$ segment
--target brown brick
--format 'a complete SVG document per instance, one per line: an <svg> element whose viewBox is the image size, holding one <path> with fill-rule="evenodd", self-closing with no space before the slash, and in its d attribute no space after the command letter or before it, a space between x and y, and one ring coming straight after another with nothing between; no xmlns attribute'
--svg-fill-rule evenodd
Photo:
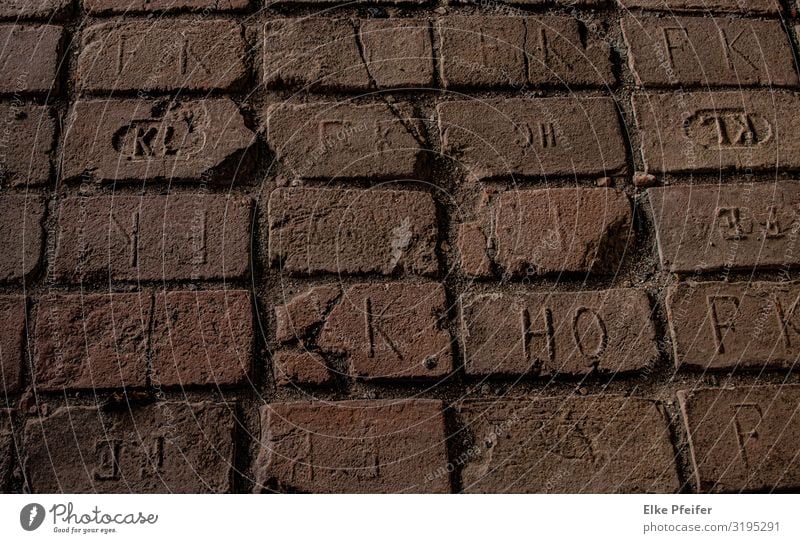
<svg viewBox="0 0 800 543"><path fill-rule="evenodd" d="M437 107L439 127L445 153L466 167L471 175L478 178L510 177L515 175L536 176L610 175L626 170L626 154L616 109L612 99L604 97L578 97L529 99L496 99L442 102Z"/></svg>
<svg viewBox="0 0 800 543"><path fill-rule="evenodd" d="M773 86L797 86L799 81L788 36L779 21L694 17L672 17L668 19L635 15L622 18L622 28L629 51L629 62L639 85L652 86L697 86L704 87L718 85L746 86L750 85Z"/></svg>
<svg viewBox="0 0 800 543"><path fill-rule="evenodd" d="M249 272L252 201L248 198L219 195L188 195L177 194L166 196L122 196L83 198L72 197L61 200L55 257L52 263L55 279L60 282L81 284L93 281L165 281L185 279L198 280L220 279L233 280L244 278Z"/></svg>
<svg viewBox="0 0 800 543"><path fill-rule="evenodd" d="M47 295L38 300L35 332L34 387L41 391L84 390L142 387L146 384L147 335L150 324L152 297L144 293L56 294Z"/></svg>
<svg viewBox="0 0 800 543"><path fill-rule="evenodd" d="M55 122L48 107L12 103L0 104L0 133L5 135L0 155L0 181L6 185L23 187L48 183L50 174L50 159L55 147Z"/></svg>
<svg viewBox="0 0 800 543"><path fill-rule="evenodd" d="M106 411L91 407L61 407L48 416L28 421L24 441L26 473L33 493L219 493L232 491L235 421L232 405L209 403L164 402L145 406Z"/></svg>
<svg viewBox="0 0 800 543"><path fill-rule="evenodd" d="M3 0L0 4L0 19L46 19L48 20L60 18L69 12L74 0Z"/></svg>
<svg viewBox="0 0 800 543"><path fill-rule="evenodd" d="M30 25L2 24L0 28L0 43L4 44L0 52L0 64L3 68L3 76L0 80L0 93L36 93L53 95L58 93L58 73L61 62L61 52L64 33L62 27L50 25Z"/></svg>
<svg viewBox="0 0 800 543"><path fill-rule="evenodd" d="M633 240L631 208L627 197L622 191L611 189L564 188L556 189L506 191L490 199L486 198L478 211L480 218L476 223L467 223L460 226L460 231L466 230L459 245L462 269L472 276L490 276L493 272L485 266L483 255L492 262L499 273L512 276L539 275L557 272L587 272L610 273L618 268L624 253ZM479 231L471 234L476 227Z"/></svg>
<svg viewBox="0 0 800 543"><path fill-rule="evenodd" d="M683 185L649 189L662 266L672 272L689 272L715 270L793 267L800 264L800 249L797 245L797 237L800 230L800 181L787 181L774 183L723 185Z"/></svg>
<svg viewBox="0 0 800 543"><path fill-rule="evenodd" d="M558 16L524 17L492 16L488 17L470 16L453 16L438 19L437 28L441 51L440 62L443 83L447 87L486 87L507 86L522 87L527 84L535 86L606 86L614 83L609 46L593 38L586 39L582 23L572 17Z"/></svg>
<svg viewBox="0 0 800 543"><path fill-rule="evenodd" d="M27 327L26 314L26 300L23 296L9 295L0 295L0 400L19 391L21 384L22 366L24 358L23 354L26 347L26 331Z"/></svg>
<svg viewBox="0 0 800 543"><path fill-rule="evenodd" d="M329 385L333 383L333 376L327 367L324 359L318 354L307 351L279 351L274 354L272 359L276 383L280 386L302 385L319 386Z"/></svg>
<svg viewBox="0 0 800 543"><path fill-rule="evenodd" d="M401 270L407 273L430 275L436 273L438 265L436 254L437 236L436 209L433 199L429 194L417 191L320 189L310 188L278 188L271 193L269 203L269 258L272 264L288 272L298 274L311 274L323 272L340 274L369 273L394 274Z"/></svg>
<svg viewBox="0 0 800 543"><path fill-rule="evenodd" d="M633 103L637 123L642 136L642 151L647 169L651 172L668 172L675 173L708 171L715 172L734 169L768 170L800 168L800 141L788 136L800 131L800 117L794 114L800 107L800 95L768 90L739 90L727 92L657 93L634 94Z"/></svg>
<svg viewBox="0 0 800 543"><path fill-rule="evenodd" d="M696 481L699 490L704 492L769 491L800 488L800 457L797 453L797 439L800 434L800 414L797 409L800 399L800 387L793 385L780 385L718 389L702 388L677 392L688 436Z"/></svg>
<svg viewBox="0 0 800 543"><path fill-rule="evenodd" d="M165 386L192 386L197 385L220 386L240 384L246 381L250 372L254 338L253 310L250 293L246 291L227 290L206 292L190 291L162 292L157 295L153 330L151 341L153 382Z"/></svg>
<svg viewBox="0 0 800 543"><path fill-rule="evenodd" d="M180 11L201 11L205 13L211 11L223 11L244 10L250 6L251 0L129 0L122 2L116 0L83 0L84 8L91 13L122 13Z"/></svg>
<svg viewBox="0 0 800 543"><path fill-rule="evenodd" d="M12 417L14 413L9 409L0 409L0 491L5 492L9 490L14 461L15 451L15 441L13 433Z"/></svg>
<svg viewBox="0 0 800 543"><path fill-rule="evenodd" d="M87 176L99 182L136 181L168 179L174 181L207 179L214 180L235 181L244 153L254 141L254 135L246 126L236 104L229 99L208 99L177 102L138 100L102 100L78 101L72 110L67 122L62 163L62 178L69 180Z"/></svg>
<svg viewBox="0 0 800 543"><path fill-rule="evenodd" d="M462 343L466 373L477 375L505 374L510 375L529 374L547 376L559 374L583 375L596 371L607 373L632 371L645 368L658 357L649 301L645 291L636 289L614 289L599 291L510 294L465 294L461 296Z"/></svg>
<svg viewBox="0 0 800 543"><path fill-rule="evenodd" d="M245 62L247 49L242 26L234 20L220 19L203 20L156 19L128 22L114 22L98 24L85 30L82 37L82 47L77 63L77 83L81 91L109 93L123 91L196 91L229 90L238 88L248 78L248 69Z"/></svg>
<svg viewBox="0 0 800 543"><path fill-rule="evenodd" d="M748 0L744 2L740 0L618 0L626 8L638 8L667 11L709 12L734 13L744 15L767 15L778 14L780 10L779 0Z"/></svg>
<svg viewBox="0 0 800 543"><path fill-rule="evenodd" d="M34 196L5 194L0 196L0 245L3 249L0 253L0 281L6 282L27 279L38 270L42 256L43 238L44 202L39 198Z"/></svg>
<svg viewBox="0 0 800 543"><path fill-rule="evenodd" d="M265 84L276 87L305 87L349 91L360 91L378 88L425 87L434 85L433 60L430 26L426 19L379 19L365 20L318 18L286 19L269 20L265 26L264 59Z"/></svg>
<svg viewBox="0 0 800 543"><path fill-rule="evenodd" d="M450 490L450 477L429 478L430 474L445 469L448 461L445 443L445 427L441 401L435 400L385 400L381 401L353 401L326 403L306 402L269 404L261 409L262 427L260 452L256 462L257 485L284 490L307 492L353 493L446 492Z"/></svg>
<svg viewBox="0 0 800 543"><path fill-rule="evenodd" d="M787 282L779 283L761 282L739 283L706 282L702 283L683 283L669 288L666 303L674 350L676 367L706 368L771 367L794 368L800 355L800 282Z"/></svg>
<svg viewBox="0 0 800 543"><path fill-rule="evenodd" d="M267 135L270 147L296 177L329 180L333 178L367 178L390 179L415 178L423 155L424 142L420 124L412 112L402 105L395 105L393 109L385 103L361 105L325 102L297 105L275 105L269 108Z"/></svg>
<svg viewBox="0 0 800 543"><path fill-rule="evenodd" d="M514 493L660 493L675 492L680 488L667 419L659 403L644 399L606 395L577 398L559 398L468 400L459 404L457 412L471 439L467 451L462 457L467 459L461 471L462 491L469 493L501 492Z"/></svg>
<svg viewBox="0 0 800 543"><path fill-rule="evenodd" d="M275 307L277 329L276 338L278 342L285 343L297 339L305 339L319 325L323 322L325 317L341 295L341 288L337 285L326 285L313 288L304 293L286 300L285 304Z"/></svg>

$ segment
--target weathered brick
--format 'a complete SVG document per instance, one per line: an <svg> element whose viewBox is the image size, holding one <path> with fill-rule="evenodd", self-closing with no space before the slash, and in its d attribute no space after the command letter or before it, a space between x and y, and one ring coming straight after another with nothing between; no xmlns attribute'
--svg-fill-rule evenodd
<svg viewBox="0 0 800 543"><path fill-rule="evenodd" d="M180 11L231 11L248 9L252 0L129 0L122 2L115 0L83 0L84 8L91 13L122 13Z"/></svg>
<svg viewBox="0 0 800 543"><path fill-rule="evenodd" d="M629 51L628 58L638 84L648 86L701 86L728 85L797 86L799 82L789 37L784 31L780 22L742 19L687 17L656 18L636 15L623 18L621 24Z"/></svg>
<svg viewBox="0 0 800 543"><path fill-rule="evenodd" d="M421 124L411 111L403 105L372 104L332 103L324 102L298 105L286 104L274 105L268 109L267 136L270 145L277 156L297 177L329 180L333 178L366 178L389 179L416 178L425 145Z"/></svg>
<svg viewBox="0 0 800 543"><path fill-rule="evenodd" d="M220 386L240 384L247 380L252 363L254 334L253 313L251 297L248 291L226 290L222 291L177 291L158 294L155 299L154 326L151 340L152 356L152 381L163 386L192 386L199 385Z"/></svg>
<svg viewBox="0 0 800 543"><path fill-rule="evenodd" d="M561 374L583 375L595 371L605 373L627 372L645 368L657 358L658 354L649 300L645 291L636 289L613 289L601 291L528 293L519 295L498 293L462 295L460 304L462 341L466 373L476 375L518 375L527 374L547 376Z"/></svg>
<svg viewBox="0 0 800 543"><path fill-rule="evenodd" d="M610 97L578 97L533 99L496 99L441 102L437 107L439 127L443 143L444 152L464 166L473 177L490 178L520 176L539 176L608 175L626 171L626 154L615 104Z"/></svg>
<svg viewBox="0 0 800 543"><path fill-rule="evenodd" d="M276 19L268 21L265 26L264 59L265 84L275 87L308 87L347 91L360 91L377 88L425 87L434 85L432 42L429 22L424 19L379 19L361 20L311 17Z"/></svg>
<svg viewBox="0 0 800 543"><path fill-rule="evenodd" d="M58 73L61 62L61 52L64 33L62 27L51 25L32 25L2 24L0 28L0 43L4 44L0 52L0 64L3 68L3 76L0 80L0 93L39 93L58 94Z"/></svg>
<svg viewBox="0 0 800 543"><path fill-rule="evenodd" d="M235 280L245 277L249 272L252 201L248 198L218 195L188 195L176 194L167 196L121 196L82 198L78 197L65 198L60 205L55 257L52 263L55 280L67 283L85 283L93 281L164 281L186 279L198 280L219 279Z"/></svg>
<svg viewBox="0 0 800 543"><path fill-rule="evenodd" d="M197 91L230 90L238 88L248 77L246 58L247 47L242 26L236 21L224 19L198 20L155 19L138 21L101 23L88 28L83 33L81 50L77 63L77 84L80 91L106 93L125 91Z"/></svg>
<svg viewBox="0 0 800 543"><path fill-rule="evenodd" d="M543 86L606 86L614 83L609 45L587 36L581 22L572 17L560 16L522 17L494 16L487 17L471 16L453 16L437 19L437 28L440 45L440 66L444 85L448 87Z"/></svg>
<svg viewBox="0 0 800 543"><path fill-rule="evenodd" d="M242 166L243 155L256 137L246 126L236 104L229 99L175 101L131 100L96 100L78 101L73 108L67 121L62 163L62 178L69 180L85 176L100 182L159 180L180 181L206 179L233 182Z"/></svg>
<svg viewBox="0 0 800 543"><path fill-rule="evenodd" d="M797 245L797 238L800 231L800 181L787 181L764 184L690 185L653 188L648 191L653 212L662 266L672 272L692 272L732 269L777 268L800 265L800 249Z"/></svg>
<svg viewBox="0 0 800 543"><path fill-rule="evenodd" d="M19 391L21 384L23 354L26 347L25 343L27 326L26 317L26 300L23 296L11 295L0 295L0 400Z"/></svg>
<svg viewBox="0 0 800 543"><path fill-rule="evenodd" d="M779 0L748 0L744 2L740 0L618 0L626 8L638 8L667 11L710 12L732 13L744 15L767 15L778 14L780 10Z"/></svg>
<svg viewBox="0 0 800 543"><path fill-rule="evenodd" d="M733 283L715 282L683 283L668 288L666 305L677 367L707 368L770 367L794 368L800 355L800 315L797 310L800 305L800 282L771 283L767 282Z"/></svg>
<svg viewBox="0 0 800 543"><path fill-rule="evenodd" d="M15 444L12 421L13 411L9 409L0 409L0 491L5 492L9 489L14 462L15 448Z"/></svg>
<svg viewBox="0 0 800 543"><path fill-rule="evenodd" d="M655 93L642 93L633 95L633 106L642 139L642 154L648 171L658 173L666 172L677 173L742 169L763 170L789 168L800 168L800 141L788 136L800 131L800 118L794 112L800 108L800 95L770 90L738 90L725 92Z"/></svg>
<svg viewBox="0 0 800 543"><path fill-rule="evenodd" d="M539 275L557 272L613 272L618 268L626 248L633 240L631 207L627 197L622 191L610 189L563 188L565 189L517 190L507 191L495 196L486 195L478 209L479 221L460 225L459 248L462 269L472 276L489 276L495 271L512 276ZM487 261L495 268L485 266Z"/></svg>
<svg viewBox="0 0 800 543"><path fill-rule="evenodd" d="M256 463L256 483L263 487L304 492L441 493L450 491L450 476L432 478L428 475L445 469L448 461L445 443L445 427L441 401L435 400L382 400L384 401L306 402L269 404L261 409L262 427L260 451Z"/></svg>
<svg viewBox="0 0 800 543"><path fill-rule="evenodd" d="M677 392L688 436L696 481L699 490L704 492L769 491L800 488L800 457L797 453L797 441L800 434L800 415L797 408L800 403L800 387L793 385L777 385L720 389L702 388Z"/></svg>
<svg viewBox="0 0 800 543"><path fill-rule="evenodd" d="M30 195L19 195L5 194L0 197L0 247L4 247L0 254L0 281L9 282L28 278L38 270L42 255L43 240L44 202L38 197Z"/></svg>
<svg viewBox="0 0 800 543"><path fill-rule="evenodd" d="M26 472L32 491L38 493L219 493L232 491L235 421L232 405L213 403L164 402L145 406L106 411L93 407L62 407L47 416L29 421L26 426L24 442Z"/></svg>
<svg viewBox="0 0 800 543"><path fill-rule="evenodd" d="M277 341L284 343L297 339L303 339L309 336L315 327L322 323L332 307L338 300L342 293L339 285L325 285L315 287L306 292L286 300L284 304L275 307L277 332L276 337Z"/></svg>
<svg viewBox="0 0 800 543"><path fill-rule="evenodd" d="M0 19L57 19L63 17L71 8L74 0L3 0L0 4Z"/></svg>
<svg viewBox="0 0 800 543"><path fill-rule="evenodd" d="M436 254L437 236L436 208L431 195L418 191L322 189L310 188L278 188L271 193L269 201L269 258L271 263L285 271L296 274L333 273L345 274L374 272L389 275L402 270L407 273L430 275L436 273L438 266Z"/></svg>
<svg viewBox="0 0 800 543"><path fill-rule="evenodd" d="M581 398L560 398L467 400L458 405L457 412L472 441L461 472L462 490L469 493L501 492L518 493L612 493L675 492L680 488L667 419L658 402L638 398L613 396L589 396Z"/></svg>
<svg viewBox="0 0 800 543"><path fill-rule="evenodd" d="M301 385L321 386L333 384L333 375L327 367L324 359L318 354L307 351L279 351L274 354L272 359L275 378L279 386Z"/></svg>
<svg viewBox="0 0 800 543"><path fill-rule="evenodd" d="M3 144L0 150L0 181L6 185L23 187L48 183L50 173L50 159L55 147L55 122L48 107L11 103L0 104L0 131L3 135Z"/></svg>
<svg viewBox="0 0 800 543"><path fill-rule="evenodd" d="M144 293L107 293L103 294L53 294L44 296L38 300L36 317L34 369L33 381L36 389L42 391L83 390L142 387L146 384L147 356L147 340L152 304L152 296Z"/></svg>

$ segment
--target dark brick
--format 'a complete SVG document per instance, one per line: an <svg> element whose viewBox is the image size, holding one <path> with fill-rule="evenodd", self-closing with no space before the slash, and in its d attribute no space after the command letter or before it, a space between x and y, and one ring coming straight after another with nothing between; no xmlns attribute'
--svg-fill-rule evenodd
<svg viewBox="0 0 800 543"><path fill-rule="evenodd" d="M50 160L55 147L55 122L48 107L12 103L0 104L0 132L6 135L0 154L0 181L7 185L21 187L45 184L50 180Z"/></svg>
<svg viewBox="0 0 800 543"><path fill-rule="evenodd" d="M439 493L450 491L449 475L430 479L429 474L445 469L448 461L445 443L445 427L441 401L434 400L384 400L380 401L353 401L328 403L304 402L271 404L261 409L262 427L260 452L256 461L256 481L258 485L302 492Z"/></svg>
<svg viewBox="0 0 800 543"><path fill-rule="evenodd" d="M0 28L0 43L4 44L0 52L0 65L3 69L3 76L0 80L0 93L23 93L58 94L58 73L61 60L61 52L64 33L62 27L50 25L28 25L2 24Z"/></svg>
<svg viewBox="0 0 800 543"><path fill-rule="evenodd" d="M48 416L28 421L24 441L26 473L33 493L219 493L232 491L235 419L232 405L209 403L166 402L105 412L93 407L61 407Z"/></svg>
<svg viewBox="0 0 800 543"><path fill-rule="evenodd" d="M22 366L24 359L27 323L26 318L26 300L23 296L11 295L0 295L0 401L10 395L16 393L21 387Z"/></svg>
<svg viewBox="0 0 800 543"><path fill-rule="evenodd" d="M6 282L27 279L38 270L42 256L43 238L43 223L45 210L44 203L40 198L32 195L18 195L6 194L0 196L0 247L4 248L0 254L0 281Z"/></svg>
<svg viewBox="0 0 800 543"><path fill-rule="evenodd" d="M295 339L306 339L314 329L322 323L332 307L338 300L341 295L341 288L337 285L327 285L315 287L304 293L286 300L285 304L275 307L277 328L276 339L282 343L289 342Z"/></svg>
<svg viewBox="0 0 800 543"><path fill-rule="evenodd" d="M139 12L160 12L186 10L206 12L211 11L230 11L248 9L252 0L129 0L122 2L115 0L83 0L84 8L91 13L120 13L125 14Z"/></svg>
<svg viewBox="0 0 800 543"><path fill-rule="evenodd" d="M639 8L668 11L707 12L733 13L744 15L771 15L780 13L779 0L748 0L744 2L740 0L618 0L626 8Z"/></svg>
<svg viewBox="0 0 800 543"><path fill-rule="evenodd" d="M82 198L70 197L61 201L55 258L52 264L55 279L61 282L82 284L93 281L165 281L185 279L198 280L220 279L233 280L244 278L249 272L252 201L248 198L219 195L188 195L177 194L166 196L121 196Z"/></svg>
<svg viewBox="0 0 800 543"><path fill-rule="evenodd" d="M307 351L277 351L272 358L276 383L280 386L301 386L305 385L316 386L325 386L333 383L333 376L327 367L324 359L318 354Z"/></svg>
<svg viewBox="0 0 800 543"><path fill-rule="evenodd" d="M506 374L511 375L529 374L547 376L559 374L583 375L591 372L614 373L644 369L658 357L649 301L645 291L636 289L613 289L598 291L515 294L465 294L461 296L462 342L466 373L476 375Z"/></svg>
<svg viewBox="0 0 800 543"><path fill-rule="evenodd" d="M3 0L0 4L0 18L5 19L47 19L47 20L60 18L70 11L74 0Z"/></svg>
<svg viewBox="0 0 800 543"><path fill-rule="evenodd" d="M472 439L461 474L463 492L470 493L500 492L515 493L660 493L675 492L680 488L667 419L658 402L637 398L606 395L579 398L495 399L463 401L457 408L462 423Z"/></svg>
<svg viewBox="0 0 800 543"><path fill-rule="evenodd" d="M436 254L437 236L436 207L430 194L417 191L320 189L310 188L278 188L271 193L269 201L269 258L271 263L285 271L296 274L332 273L345 274L374 272L389 275L402 270L407 273L430 275L436 273L438 266Z"/></svg>
<svg viewBox="0 0 800 543"><path fill-rule="evenodd" d="M797 440L800 435L800 414L797 407L800 402L800 387L793 385L781 385L720 389L702 388L677 392L688 436L696 481L699 490L705 492L771 491L800 488L800 457L797 453Z"/></svg>
<svg viewBox="0 0 800 543"><path fill-rule="evenodd" d="M15 450L15 441L13 431L12 419L13 413L11 409L0 409L0 491L5 492L9 491L14 462Z"/></svg>

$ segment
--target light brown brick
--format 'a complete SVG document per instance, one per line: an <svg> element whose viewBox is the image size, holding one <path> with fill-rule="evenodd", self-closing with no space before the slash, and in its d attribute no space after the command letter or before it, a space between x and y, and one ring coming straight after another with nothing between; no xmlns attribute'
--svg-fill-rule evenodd
<svg viewBox="0 0 800 543"><path fill-rule="evenodd" d="M0 65L3 69L3 76L0 80L0 93L29 93L57 95L59 90L58 74L61 62L61 54L64 37L63 27L47 25L0 24L0 43L4 44L0 52Z"/></svg>
<svg viewBox="0 0 800 543"><path fill-rule="evenodd" d="M618 0L626 8L640 8L667 11L681 11L705 13L709 11L713 12L730 13L744 15L777 15L780 11L779 0L748 0L744 2L740 0Z"/></svg>
<svg viewBox="0 0 800 543"><path fill-rule="evenodd" d="M50 161L55 148L55 122L48 107L25 104L15 101L8 103L0 104L0 133L4 143L0 149L0 183L5 186L24 187L46 184L50 177Z"/></svg>

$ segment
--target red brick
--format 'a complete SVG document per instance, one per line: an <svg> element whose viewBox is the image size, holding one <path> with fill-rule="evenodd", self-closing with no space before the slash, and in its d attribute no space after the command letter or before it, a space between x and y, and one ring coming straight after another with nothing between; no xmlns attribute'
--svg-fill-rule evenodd
<svg viewBox="0 0 800 543"><path fill-rule="evenodd" d="M680 391L678 395L688 436L697 487L702 492L772 491L800 488L800 457L797 453L797 441L800 434L800 414L797 409L800 399L800 387L793 385L781 385L720 389L704 388Z"/></svg>
<svg viewBox="0 0 800 543"><path fill-rule="evenodd" d="M441 51L440 67L445 87L483 87L510 86L521 87L525 85L542 86L605 86L614 84L611 62L610 48L607 44L593 38L586 38L586 30L581 27L582 23L572 17L562 16L520 17L495 16L454 16L437 19L437 28Z"/></svg>
<svg viewBox="0 0 800 543"><path fill-rule="evenodd" d="M461 473L462 491L469 493L501 492L514 493L659 493L675 492L680 488L667 419L659 403L644 399L606 395L579 398L493 399L464 401L456 407L461 421L471 438Z"/></svg>
<svg viewBox="0 0 800 543"><path fill-rule="evenodd" d="M708 271L730 269L779 268L800 265L800 248L796 246L800 222L797 214L800 207L800 182L788 181L776 183L723 185L684 185L649 189L662 266L672 272Z"/></svg>
<svg viewBox="0 0 800 543"><path fill-rule="evenodd" d="M23 296L9 295L0 295L0 399L4 399L9 395L16 393L21 387L22 367L24 356L27 324L26 317L26 300Z"/></svg>
<svg viewBox="0 0 800 543"><path fill-rule="evenodd" d="M109 93L123 91L196 91L229 90L238 88L248 78L248 69L245 61L247 48L242 27L237 21L222 19L197 20L165 19L102 23L83 31L81 51L77 63L77 84L81 91Z"/></svg>
<svg viewBox="0 0 800 543"><path fill-rule="evenodd" d="M12 420L13 412L8 409L0 409L0 491L5 492L9 491L14 462L15 450L15 442L13 432Z"/></svg>
<svg viewBox="0 0 800 543"><path fill-rule="evenodd" d="M647 169L654 173L715 172L734 169L771 170L789 168L800 168L800 141L786 136L800 131L800 117L794 114L800 107L800 95L770 90L738 90L736 91L673 93L642 93L633 95L633 105L637 123L642 136L642 152Z"/></svg>
<svg viewBox="0 0 800 543"><path fill-rule="evenodd" d="M72 197L61 200L55 257L52 264L56 281L82 284L93 281L165 281L185 279L198 280L220 279L233 280L244 278L249 272L252 201L248 198L219 195L191 195L176 194L167 196L122 196L83 198Z"/></svg>
<svg viewBox="0 0 800 543"><path fill-rule="evenodd" d="M62 163L62 178L69 180L85 176L99 182L160 180L181 181L206 179L233 182L242 166L243 155L254 140L254 135L246 126L236 104L229 99L190 100L175 102L131 99L118 101L106 100L77 101L67 121Z"/></svg>
<svg viewBox="0 0 800 543"><path fill-rule="evenodd" d="M329 385L333 383L333 375L327 367L324 359L318 354L307 351L298 352L294 351L279 351L274 354L272 359L276 383L280 386L302 385L319 386Z"/></svg>
<svg viewBox="0 0 800 543"><path fill-rule="evenodd" d="M476 375L517 375L528 374L546 376L561 374L583 375L596 371L604 373L628 372L645 368L659 356L647 293L638 289L613 289L602 291L565 292L547 292L523 294L464 294L461 298L461 316L462 344L466 373Z"/></svg>
<svg viewBox="0 0 800 543"><path fill-rule="evenodd" d="M478 210L480 219L474 223L461 224L459 231L464 231L459 244L462 269L472 276L492 276L492 270L485 265L484 256L499 273L512 276L539 275L557 272L587 272L610 273L618 269L624 253L633 240L631 207L627 197L622 191L610 189L563 188L565 189L517 190L504 192L495 197L486 196Z"/></svg>
<svg viewBox="0 0 800 543"><path fill-rule="evenodd" d="M153 332L151 340L153 382L165 386L192 386L197 385L220 386L240 384L246 381L250 372L254 337L253 311L250 293L246 291L228 290L202 292L182 291L159 293L156 298Z"/></svg>
<svg viewBox="0 0 800 543"><path fill-rule="evenodd" d="M614 100L604 97L571 97L525 99L514 98L441 102L437 107L439 127L445 153L464 167L473 176L479 178L495 178L516 176L536 176L611 175L626 170L626 154Z"/></svg>
<svg viewBox="0 0 800 543"><path fill-rule="evenodd" d="M3 0L0 4L0 18L7 19L16 19L20 18L29 19L53 19L60 18L70 11L72 5L75 0Z"/></svg>
<svg viewBox="0 0 800 543"><path fill-rule="evenodd" d="M274 105L268 109L267 137L271 148L296 177L313 179L352 178L403 179L416 177L425 144L418 119L402 105L389 106L383 103L362 105L324 102L298 105Z"/></svg>
<svg viewBox="0 0 800 543"><path fill-rule="evenodd" d="M27 105L17 102L0 104L0 131L3 135L3 144L0 149L0 180L6 185L21 187L45 184L50 180L50 160L55 147L55 122L48 107Z"/></svg>
<svg viewBox="0 0 800 543"><path fill-rule="evenodd" d="M727 368L768 367L795 368L800 353L800 282L771 283L767 282L733 283L706 282L702 283L684 283L669 287L666 302L676 366L707 369Z"/></svg>
<svg viewBox="0 0 800 543"><path fill-rule="evenodd" d="M288 19L269 20L265 26L264 59L265 84L276 87L305 87L349 91L361 91L373 88L425 87L434 85L433 60L430 26L426 19L375 19L367 20L316 18Z"/></svg>
<svg viewBox="0 0 800 543"><path fill-rule="evenodd" d="M129 0L122 2L116 0L83 0L84 8L91 13L123 13L181 11L187 10L205 12L212 11L223 11L244 10L250 6L251 0Z"/></svg>
<svg viewBox="0 0 800 543"><path fill-rule="evenodd" d="M639 8L668 11L709 12L733 13L744 15L767 15L778 14L780 10L779 0L748 0L744 3L740 0L618 0L626 8Z"/></svg>
<svg viewBox="0 0 800 543"><path fill-rule="evenodd" d="M153 297L144 293L100 294L52 294L39 298L35 329L34 388L41 391L83 390L142 387L146 384L147 358L147 339Z"/></svg>
<svg viewBox="0 0 800 543"><path fill-rule="evenodd" d="M24 441L26 473L33 493L219 493L232 491L235 420L232 405L212 403L164 402L145 406L106 411L91 407L61 407L48 416L28 421Z"/></svg>
<svg viewBox="0 0 800 543"><path fill-rule="evenodd" d="M311 274L323 272L340 274L369 273L394 274L401 270L407 273L430 275L436 273L438 266L436 254L437 236L436 207L430 194L417 191L320 189L312 188L278 188L271 193L269 201L269 258L271 263L285 271L296 274Z"/></svg>
<svg viewBox="0 0 800 543"><path fill-rule="evenodd" d="M703 87L719 85L746 86L750 85L773 86L797 86L799 82L790 42L779 21L766 21L722 18L672 17L668 19L635 15L622 18L622 28L629 51L629 62L639 85L650 86L698 86Z"/></svg>
<svg viewBox="0 0 800 543"><path fill-rule="evenodd" d="M258 485L278 489L304 492L361 493L397 493L401 492L424 493L441 493L450 491L450 477L430 479L426 475L445 469L448 461L445 443L445 427L441 401L433 400L386 400L382 401L353 401L326 403L306 402L269 404L261 409L262 427L260 452L256 461L256 481Z"/></svg>
<svg viewBox="0 0 800 543"><path fill-rule="evenodd" d="M341 288L337 285L326 285L312 288L306 292L286 300L286 303L275 307L277 331L276 336L277 341L284 343L297 339L305 339L320 324L341 295Z"/></svg>
<svg viewBox="0 0 800 543"><path fill-rule="evenodd" d="M45 210L44 203L40 198L34 196L5 194L0 196L0 247L4 247L0 255L0 282L18 281L29 278L38 270L42 256L43 238L43 223Z"/></svg>
<svg viewBox="0 0 800 543"><path fill-rule="evenodd" d="M25 93L58 94L58 73L61 62L61 52L64 33L62 27L50 25L28 25L2 24L0 28L0 43L4 44L0 52L0 64L3 68L3 76L0 80L0 93Z"/></svg>

